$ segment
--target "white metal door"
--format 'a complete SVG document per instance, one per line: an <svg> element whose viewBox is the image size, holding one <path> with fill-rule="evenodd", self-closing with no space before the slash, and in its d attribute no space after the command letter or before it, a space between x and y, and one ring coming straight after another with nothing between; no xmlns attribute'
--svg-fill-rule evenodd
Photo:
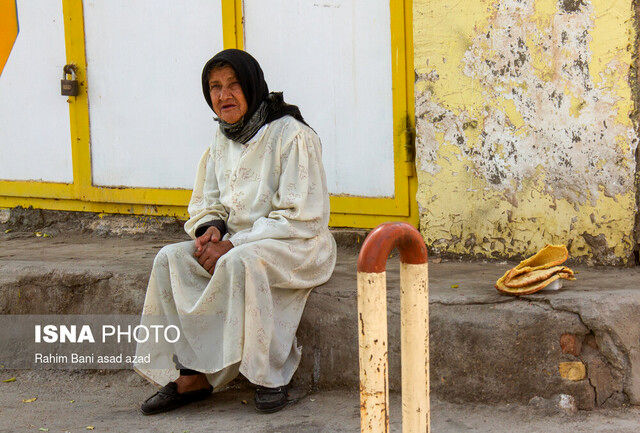
<svg viewBox="0 0 640 433"><path fill-rule="evenodd" d="M93 185L165 188L191 188L198 160L205 148L210 144L214 128L213 113L204 101L201 88L200 74L205 62L223 48L221 4L219 0L90 0L84 2Z"/></svg>
<svg viewBox="0 0 640 433"><path fill-rule="evenodd" d="M7 61L0 75L0 180L37 180L67 183L73 182L68 98L60 95L60 81L63 67L66 62L64 24L61 2L48 0L18 0L16 5L19 25L19 32Z"/></svg>
<svg viewBox="0 0 640 433"><path fill-rule="evenodd" d="M320 136L323 144L323 157L330 193L372 197L392 197L394 193L393 115L391 51L390 6L389 0L244 0L244 23L245 49L260 62L271 91L284 91L285 101L298 105L304 117Z"/></svg>

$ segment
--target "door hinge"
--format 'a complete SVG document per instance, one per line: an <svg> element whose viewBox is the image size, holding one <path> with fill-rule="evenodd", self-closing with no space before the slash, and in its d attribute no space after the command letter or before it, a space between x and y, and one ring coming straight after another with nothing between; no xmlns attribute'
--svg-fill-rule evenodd
<svg viewBox="0 0 640 433"><path fill-rule="evenodd" d="M409 127L403 130L402 138L402 142L404 154L404 158L407 169L407 175L411 177L411 176L415 176L415 158L416 154L415 141L415 130L413 127Z"/></svg>

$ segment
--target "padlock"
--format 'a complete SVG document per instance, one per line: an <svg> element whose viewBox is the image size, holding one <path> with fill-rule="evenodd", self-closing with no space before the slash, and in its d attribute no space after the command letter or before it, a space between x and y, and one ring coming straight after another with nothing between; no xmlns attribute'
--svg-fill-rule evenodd
<svg viewBox="0 0 640 433"><path fill-rule="evenodd" d="M77 96L79 92L79 86L78 82L76 78L76 69L75 65L70 64L63 66L63 76L61 80L61 95L66 96ZM71 80L67 79L67 75L71 75Z"/></svg>

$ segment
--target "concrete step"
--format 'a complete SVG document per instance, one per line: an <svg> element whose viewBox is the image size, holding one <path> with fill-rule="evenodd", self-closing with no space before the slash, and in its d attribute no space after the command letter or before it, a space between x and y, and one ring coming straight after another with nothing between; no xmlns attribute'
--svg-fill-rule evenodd
<svg viewBox="0 0 640 433"><path fill-rule="evenodd" d="M516 298L501 295L492 287L495 280L513 264L443 261L430 264L430 320L431 388L434 396L456 402L527 402L535 396L549 398L557 394L572 394L582 409L640 403L640 269L578 267L578 280L566 284L565 289ZM182 235L144 239L67 235L47 237L15 235L0 239L0 314L139 314L143 304L147 280L155 254L164 244L184 240ZM329 282L313 291L308 301L298 333L304 356L295 378L297 385L316 387L323 390L341 388L358 389L358 357L356 309L356 249L340 248L336 271ZM400 390L399 264L396 256L388 261L388 285L390 384L392 390ZM580 362L586 367L586 378L574 381L563 378L558 371L562 362Z"/></svg>

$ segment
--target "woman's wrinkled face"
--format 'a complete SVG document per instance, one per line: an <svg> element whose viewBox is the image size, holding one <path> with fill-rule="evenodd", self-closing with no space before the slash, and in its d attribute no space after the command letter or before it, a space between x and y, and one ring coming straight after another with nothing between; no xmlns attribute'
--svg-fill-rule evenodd
<svg viewBox="0 0 640 433"><path fill-rule="evenodd" d="M231 124L238 122L246 113L249 108L239 81L233 68L229 66L224 66L213 69L209 73L209 91L213 109L216 114L224 121Z"/></svg>

